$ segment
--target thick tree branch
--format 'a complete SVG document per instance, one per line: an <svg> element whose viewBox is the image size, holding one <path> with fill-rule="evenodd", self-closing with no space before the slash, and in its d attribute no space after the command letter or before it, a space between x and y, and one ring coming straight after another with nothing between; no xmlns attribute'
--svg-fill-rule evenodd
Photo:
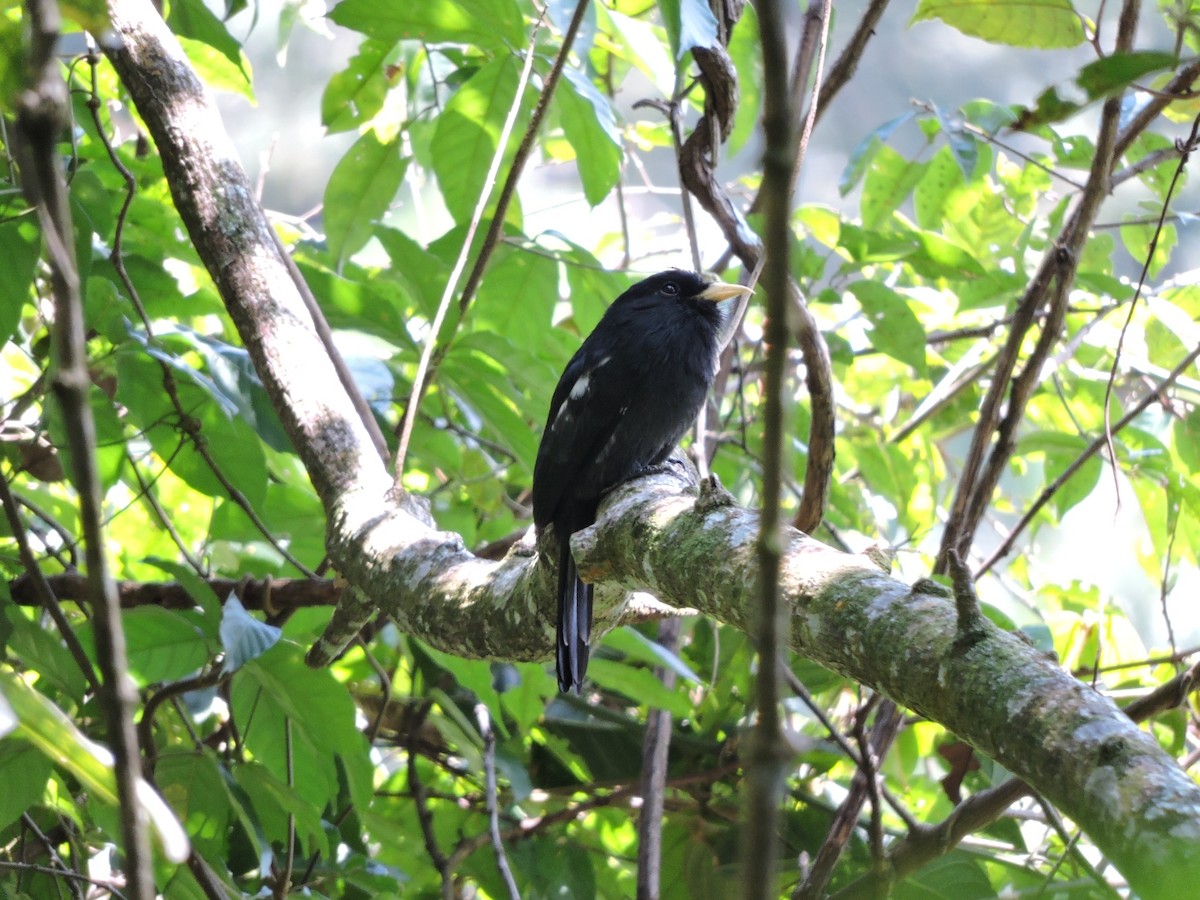
<svg viewBox="0 0 1200 900"><path fill-rule="evenodd" d="M383 464L347 392L329 387L340 382L264 213L211 100L175 38L148 0L113 0L108 7L115 31L121 36L121 46L108 54L160 151L172 196L197 250L221 294L319 494L327 504L341 489L369 491L380 497L389 491L390 481L377 479Z"/></svg>

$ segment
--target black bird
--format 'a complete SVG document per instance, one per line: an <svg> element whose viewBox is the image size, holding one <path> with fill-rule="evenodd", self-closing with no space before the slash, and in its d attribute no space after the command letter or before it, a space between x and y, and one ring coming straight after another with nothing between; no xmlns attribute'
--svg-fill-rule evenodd
<svg viewBox="0 0 1200 900"><path fill-rule="evenodd" d="M553 524L559 548L558 614L556 637L557 672L560 690L579 692L588 661L594 588L580 580L570 549L569 536L594 522L599 502L605 491L664 462L698 415L714 377L724 316L715 302L750 293L750 289L708 279L696 273L670 269L639 282L617 298L569 362L556 387L537 456L533 482L533 517L539 532Z"/></svg>

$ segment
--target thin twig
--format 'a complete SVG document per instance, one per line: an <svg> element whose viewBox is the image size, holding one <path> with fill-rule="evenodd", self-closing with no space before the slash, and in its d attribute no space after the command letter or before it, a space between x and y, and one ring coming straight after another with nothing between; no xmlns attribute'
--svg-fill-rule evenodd
<svg viewBox="0 0 1200 900"><path fill-rule="evenodd" d="M1193 121L1190 133L1186 141L1177 143L1176 147L1180 156L1161 207L1157 223L1147 249L1133 298L1130 303L1126 319L1121 328L1105 388L1103 403L1104 431L1109 457L1113 464L1112 473L1118 508L1120 504L1119 470L1111 433L1111 403L1113 390L1126 336L1131 324L1149 272L1165 222L1171 200L1200 134L1200 114Z"/></svg>
<svg viewBox="0 0 1200 900"><path fill-rule="evenodd" d="M49 858L61 871L56 872L56 877L66 876L69 888L77 900L84 900L85 895L78 880L69 876L78 874L74 869L67 865L62 859L53 843L40 828L29 813L25 812L21 814L22 826L32 832Z"/></svg>
<svg viewBox="0 0 1200 900"><path fill-rule="evenodd" d="M286 831L285 865L275 882L274 889L275 897L284 898L290 893L294 861L296 832L295 813L289 809L287 814ZM290 716L284 715L285 758L287 786L293 791L296 787L295 782L292 723Z"/></svg>
<svg viewBox="0 0 1200 900"><path fill-rule="evenodd" d="M178 391L178 385L171 367L165 361L154 356L163 376L163 387L177 414L179 430L186 436L233 503L243 510L254 526L282 557L307 577L315 577L314 573L290 553L263 521L244 494L231 482L218 465L201 433L199 421L187 412ZM110 261L119 278L145 329L147 342L155 341L154 329L138 291L124 265L123 248L123 235L125 223L137 189L137 180L121 160L105 131L99 114L98 83L98 57L91 52L88 57L92 70L92 92L88 104L98 136L109 158L111 164L126 184L126 194L116 220ZM281 254L290 262L286 253Z"/></svg>
<svg viewBox="0 0 1200 900"><path fill-rule="evenodd" d="M805 877L792 894L793 900L807 900L823 896L836 864L857 825L863 804L871 793L869 782L874 778L875 767L869 762L857 769L846 797L838 809L825 840ZM860 760L869 755L878 760L883 758L903 723L903 715L892 701L886 699L879 704L869 737L862 745ZM878 860L876 871L883 871Z"/></svg>
<svg viewBox="0 0 1200 900"><path fill-rule="evenodd" d="M511 105L503 125L478 199L469 223L454 266L447 280L421 354L399 434L398 446L394 462L394 482L397 490L401 490L407 452L434 351L438 344L438 337L461 276L465 268L476 233L484 215L517 118L518 118L536 55L534 51L537 33L541 27L543 15L535 24ZM497 213L492 220L503 220L503 213Z"/></svg>
<svg viewBox="0 0 1200 900"><path fill-rule="evenodd" d="M476 719L484 742L484 754L486 789L486 803L489 820L489 833L498 868L503 878L510 900L520 900L520 893L509 865L500 830L497 781L496 774L496 739L488 708L484 703L477 702L475 706Z"/></svg>
<svg viewBox="0 0 1200 900"><path fill-rule="evenodd" d="M1015 433L1024 416L1025 404L1042 375L1042 366L1058 337L1065 312L1065 302L1075 275L1078 259L1101 202L1109 191L1120 117L1120 96L1111 97L1104 103L1092 166L1085 187L1055 246L1047 251L1017 306L1007 341L998 358L992 380L981 406L972 441L962 467L934 569L944 573L949 549L954 547L965 559L975 532L1015 446ZM1028 332L1049 295L1050 310L1036 346L1019 375L1012 380ZM1133 0L1126 0L1122 10L1117 49L1129 49L1136 28L1138 4Z"/></svg>
<svg viewBox="0 0 1200 900"><path fill-rule="evenodd" d="M875 33L876 27L888 5L889 0L871 0L867 8L863 13L850 40L830 69L817 106L816 119L820 118L829 107L833 99L855 74L859 62L869 40Z"/></svg>
<svg viewBox="0 0 1200 900"><path fill-rule="evenodd" d="M45 875L54 878L61 878L92 885L108 894L122 899L126 897L112 882L93 878L71 869L66 870L34 864L8 861L0 861L0 870L6 870L18 872L28 872Z"/></svg>
<svg viewBox="0 0 1200 900"><path fill-rule="evenodd" d="M192 554L168 515L154 494L152 484L146 481L133 455L127 448L125 453L126 459L139 485L139 495L145 502L151 513L170 537L184 559L196 574L203 578L207 573L198 559Z"/></svg>
<svg viewBox="0 0 1200 900"><path fill-rule="evenodd" d="M978 792L965 799L938 825L910 829L909 833L889 847L886 868L866 875L835 894L834 898L857 898L876 897L884 887L900 880L953 850L964 838L997 820L1017 801L1034 792L1025 782L1013 778L998 785ZM1160 712L1177 707L1184 702L1200 681L1200 661L1122 710L1133 722L1141 722Z"/></svg>
<svg viewBox="0 0 1200 900"><path fill-rule="evenodd" d="M432 700L426 700L415 716L409 735L407 750L407 772L409 788L414 800L415 809L429 859L440 874L442 900L454 900L455 895L452 864L440 848L433 825L432 815L428 806L428 797L417 768L418 755L415 748L416 739L433 706Z"/></svg>
<svg viewBox="0 0 1200 900"><path fill-rule="evenodd" d="M23 171L28 177L25 188L36 208L49 263L55 307L53 354L57 370L50 384L63 412L83 533L88 576L94 601L96 653L104 684L98 695L107 723L114 763L128 894L135 900L150 900L155 894L145 811L137 797L140 774L137 738L132 719L138 696L127 670L126 648L119 603L108 568L103 530L100 482L95 460L95 425L87 396L90 387L79 275L74 256L74 235L67 192L58 165L57 147L69 107L67 88L54 53L60 29L59 9L51 0L26 0L30 38L27 88L18 100L18 121L28 155Z"/></svg>
<svg viewBox="0 0 1200 900"><path fill-rule="evenodd" d="M796 112L792 104L788 81L786 33L781 0L758 0L756 8L759 15L764 74L764 102L763 123L766 141L763 160L765 287L767 314L763 337L768 346L764 376L764 414L762 504L756 552L758 567L756 642L760 660L755 699L756 719L748 761L743 844L744 897L748 900L766 900L776 895L775 875L779 852L778 841L779 810L791 750L784 735L779 710L779 662L786 640L788 623L781 600L779 578L782 544L781 491L784 471L789 469L787 446L786 366L788 341L790 226L790 189L797 152Z"/></svg>
<svg viewBox="0 0 1200 900"><path fill-rule="evenodd" d="M1114 425L1109 428L1109 433L1096 438L1051 484L1046 486L993 553L975 572L976 579L994 567L996 563L1010 552L1017 539L1026 529L1043 506L1052 499L1068 480L1076 474L1085 462L1105 447L1111 434L1117 434L1154 403L1161 400L1166 390L1200 358L1200 346L1186 356L1165 378L1151 389Z"/></svg>
<svg viewBox="0 0 1200 900"><path fill-rule="evenodd" d="M199 690L214 686L222 681L223 673L219 667L215 667L204 673L168 684L149 696L144 706L138 724L139 743L145 756L145 767L148 773L152 773L155 754L153 735L154 722L159 707L164 703L190 691Z"/></svg>
<svg viewBox="0 0 1200 900"><path fill-rule="evenodd" d="M55 594L31 549L15 498L6 479L0 477L0 497L9 525L10 531L17 543L19 556L26 577L30 579L36 596L53 620L67 648L94 694L101 692L101 684L92 664L61 607Z"/></svg>
<svg viewBox="0 0 1200 900"><path fill-rule="evenodd" d="M655 708L648 713L643 741L641 791L642 801L638 824L637 900L659 900L661 885L662 849L662 828L669 749L672 735L672 716L668 710ZM675 618L660 622L658 642L669 653L676 653L681 633L681 622ZM675 670L667 666L656 667L655 674L667 692L674 689L676 678Z"/></svg>
<svg viewBox="0 0 1200 900"><path fill-rule="evenodd" d="M502 833L505 840L514 841L528 837L560 824L578 819L584 812L613 805L631 798L640 790L640 785L626 784L616 787L607 794L594 794L588 799L533 819L528 819ZM685 787L690 785L711 784L735 773L742 767L740 761L733 761L711 770L668 779L667 784L672 787ZM490 833L485 832L459 841L449 859L449 864L453 867L490 841Z"/></svg>

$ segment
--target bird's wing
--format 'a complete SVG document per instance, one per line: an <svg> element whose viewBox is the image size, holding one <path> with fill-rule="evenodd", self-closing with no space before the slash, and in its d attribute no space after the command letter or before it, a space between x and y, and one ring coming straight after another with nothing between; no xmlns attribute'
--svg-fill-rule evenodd
<svg viewBox="0 0 1200 900"><path fill-rule="evenodd" d="M595 352L585 344L567 366L553 395L548 419L535 464L533 501L535 522L541 526L552 521L568 488L579 489L588 469L619 423L628 398L621 393L620 379L613 379L611 371L600 374L611 360L609 355Z"/></svg>

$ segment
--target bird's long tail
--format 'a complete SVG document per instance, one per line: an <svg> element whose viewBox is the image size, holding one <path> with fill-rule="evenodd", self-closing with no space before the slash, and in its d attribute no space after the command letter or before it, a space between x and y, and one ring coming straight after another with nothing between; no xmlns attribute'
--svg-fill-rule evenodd
<svg viewBox="0 0 1200 900"><path fill-rule="evenodd" d="M592 621L593 587L580 581L569 543L570 534L560 536L557 634L556 635L556 658L558 682L561 692L574 691L579 694L587 667Z"/></svg>

